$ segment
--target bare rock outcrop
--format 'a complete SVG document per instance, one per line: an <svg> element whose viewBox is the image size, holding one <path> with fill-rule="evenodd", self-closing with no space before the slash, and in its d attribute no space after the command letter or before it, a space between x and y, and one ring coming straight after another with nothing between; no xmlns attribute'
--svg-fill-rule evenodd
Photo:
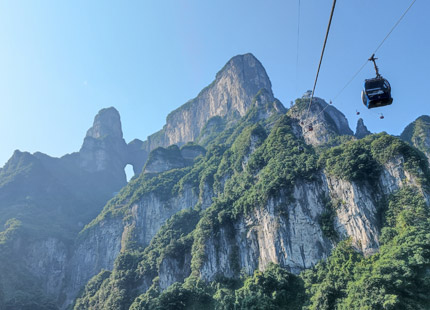
<svg viewBox="0 0 430 310"><path fill-rule="evenodd" d="M303 95L302 99L297 99L295 104L288 110L288 115L297 121L297 134L303 137L307 143L316 146L324 144L328 142L333 138L340 135L353 135L352 131L349 127L348 121L342 112L327 103L322 98L314 97L310 105L310 90Z"/></svg>
<svg viewBox="0 0 430 310"><path fill-rule="evenodd" d="M367 128L364 123L363 119L361 118L359 118L357 122L356 130L355 133L355 137L358 139L364 138L366 136L371 134L371 133Z"/></svg>
<svg viewBox="0 0 430 310"><path fill-rule="evenodd" d="M409 143L418 149L425 154L430 163L430 115L422 115L413 122L407 126L401 134L400 138Z"/></svg>

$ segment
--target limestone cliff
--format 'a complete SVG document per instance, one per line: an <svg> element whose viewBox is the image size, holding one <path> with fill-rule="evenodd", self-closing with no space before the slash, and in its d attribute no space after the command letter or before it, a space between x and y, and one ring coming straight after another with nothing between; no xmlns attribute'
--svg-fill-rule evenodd
<svg viewBox="0 0 430 310"><path fill-rule="evenodd" d="M355 137L359 139L363 138L371 133L367 128L364 123L363 119L361 118L359 118L357 122L356 130L355 133Z"/></svg>
<svg viewBox="0 0 430 310"><path fill-rule="evenodd" d="M111 107L112 108L102 109L95 117L93 126L88 130L82 146L79 152L79 163L82 168L88 171L93 172L106 170L110 170L112 173L119 174L124 178L124 168L127 156L127 146L123 137L119 113L116 109Z"/></svg>
<svg viewBox="0 0 430 310"><path fill-rule="evenodd" d="M424 153L430 161L430 116L424 115L418 118L413 122L406 127L402 133L400 137Z"/></svg>
<svg viewBox="0 0 430 310"><path fill-rule="evenodd" d="M254 96L262 89L266 90L271 102L274 101L270 80L262 64L251 54L245 54L236 56L229 60L225 66L216 74L215 80L198 94L196 98L192 99L168 115L163 129L148 137L147 142L135 141L131 147L135 149L139 143L140 156L147 156L150 151L158 147L166 147L176 143L179 146L191 141L195 141L200 135L202 131L210 120L219 117L226 122L230 122L238 119L244 116L251 106ZM281 110L283 108L282 104L278 103Z"/></svg>
<svg viewBox="0 0 430 310"><path fill-rule="evenodd" d="M303 95L302 99L297 99L295 104L288 110L288 115L297 120L298 122L300 134L304 137L305 141L315 146L329 142L333 138L340 135L353 135L353 133L349 127L348 121L342 112L326 103L322 98L314 97L310 105L310 90Z"/></svg>
<svg viewBox="0 0 430 310"><path fill-rule="evenodd" d="M119 113L113 108L103 109L97 114L79 152L57 159L41 153L31 154L17 151L0 173L0 223L5 224L12 213L24 224L9 221L0 235L0 288L7 287L0 297L13 304L16 291L25 295L13 274L26 275L23 279L32 285L31 294L49 296L60 309L128 309L150 295L169 290L176 283L194 279L224 283L238 281L243 274L252 275L255 270L265 271L273 262L296 274L329 257L341 240L350 239L355 251L369 256L379 251L385 200L403 188L414 188L430 204L428 167L421 153L401 140L387 134L369 134L362 123L354 136L344 115L322 99L316 97L308 110L309 95L299 98L289 111L273 96L269 79L261 64L252 54L234 56L216 76L215 80L195 98L170 114L163 129L143 141L136 139L127 145L123 138ZM402 138L426 153L426 117L421 117L402 134ZM132 164L136 175L126 186L124 169L126 164Z"/></svg>
<svg viewBox="0 0 430 310"><path fill-rule="evenodd" d="M68 276L67 271L72 263L70 257L73 240L78 232L101 211L105 203L126 184L125 168L127 146L123 138L119 114L115 108L107 108L100 111L95 117L93 126L89 129L79 152L55 158L39 152L32 154L25 152L16 151L0 173L0 224L5 224L9 219L22 223L16 233L5 238L13 245L0 251L4 252L0 260L0 270L9 270L0 280L2 287L6 287L5 299L10 301L9 308L19 307L13 303L15 295L43 296L61 305L64 301L64 288ZM27 286L20 285L19 281L34 283ZM22 275L17 283L15 274Z"/></svg>
<svg viewBox="0 0 430 310"><path fill-rule="evenodd" d="M340 170L332 169L330 160L321 155L321 166L315 165L316 155L313 147L304 143L320 145L330 140L323 135L307 140L298 128L297 118L277 114L275 125L268 121L274 114L266 114L264 108L257 104L259 110L251 110L231 129L223 131L220 135L230 133L227 146L210 146L205 155L187 167L166 166L168 170L160 171L149 180L143 175L124 190L124 196L105 210L112 216L125 219L125 224L121 233L123 254L118 257L135 257L137 264L129 269L135 290L128 298L114 293L110 298L128 306L148 290L165 290L176 282L182 282L189 277L198 277L208 282L223 279L238 279L241 273L251 274L256 270L264 270L273 262L295 273L310 268L329 256L340 240L350 239L356 250L367 256L376 253L380 247L381 224L381 206L387 197L405 187L417 188L429 199L423 176L429 174L427 166L421 161L418 153L399 140L386 134L373 135L361 140L354 140L327 150L327 156L337 156L344 152L345 167ZM75 309L83 309L81 305L92 305L96 310L111 305L104 297L105 292L114 292L130 280L109 277L98 289L79 298ZM350 133L340 112L333 110L320 122L329 138ZM188 210L197 220L179 220L181 211ZM103 233L102 218L89 229ZM141 249L140 256L130 256L128 248ZM93 249L93 256L104 255L103 249ZM133 197L133 188L142 193L137 199ZM369 174L366 169L375 166L375 174ZM350 160L346 159L349 151L355 154ZM329 116L331 125L323 125ZM419 166L411 168L413 162L419 162ZM112 274L120 271L114 265ZM349 176L347 167L354 168ZM253 124L247 121L251 119L257 121ZM354 172L361 172L359 179ZM357 161L357 166L349 161Z"/></svg>

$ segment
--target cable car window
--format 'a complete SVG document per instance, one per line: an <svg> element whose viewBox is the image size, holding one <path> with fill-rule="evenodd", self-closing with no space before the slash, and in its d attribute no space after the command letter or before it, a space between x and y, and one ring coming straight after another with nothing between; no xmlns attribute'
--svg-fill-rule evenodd
<svg viewBox="0 0 430 310"><path fill-rule="evenodd" d="M369 81L367 82L366 83L366 89L370 89L381 88L381 82L379 81Z"/></svg>

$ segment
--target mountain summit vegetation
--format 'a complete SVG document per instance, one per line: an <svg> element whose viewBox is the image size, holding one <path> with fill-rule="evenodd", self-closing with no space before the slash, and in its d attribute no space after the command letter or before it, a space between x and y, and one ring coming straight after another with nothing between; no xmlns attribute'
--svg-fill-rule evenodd
<svg viewBox="0 0 430 310"><path fill-rule="evenodd" d="M17 151L0 171L0 222L5 226L0 235L0 309L131 309L304 309L430 309L430 175L427 142L430 138L427 116L423 116L407 127L400 137L382 133L370 134L361 120L359 133L352 133L344 114L317 97L308 114L306 94L287 109L273 95L270 81L261 63L251 54L234 56L217 75L214 81L195 98L170 114L163 129L142 141L137 139L127 144L123 139L118 111L111 108L100 111L79 152L56 159L40 153L31 154ZM128 163L134 166L135 176L126 184L123 168ZM310 133L305 126L311 119L315 130Z"/></svg>

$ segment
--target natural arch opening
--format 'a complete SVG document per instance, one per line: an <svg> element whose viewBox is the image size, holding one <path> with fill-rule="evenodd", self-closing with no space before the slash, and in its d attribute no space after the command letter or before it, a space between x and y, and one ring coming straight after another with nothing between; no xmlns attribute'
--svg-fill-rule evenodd
<svg viewBox="0 0 430 310"><path fill-rule="evenodd" d="M127 164L124 169L126 174L127 181L128 183L133 176L134 176L134 172L133 167L131 164Z"/></svg>

